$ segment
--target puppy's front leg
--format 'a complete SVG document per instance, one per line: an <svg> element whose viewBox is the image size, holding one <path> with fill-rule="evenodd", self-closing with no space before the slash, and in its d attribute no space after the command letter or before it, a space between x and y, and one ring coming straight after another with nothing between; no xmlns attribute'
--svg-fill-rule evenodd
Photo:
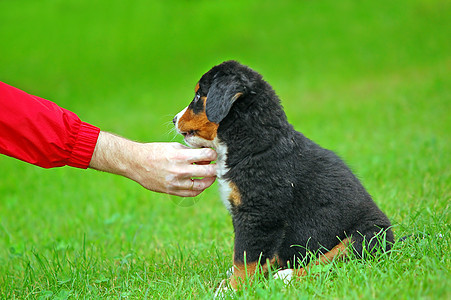
<svg viewBox="0 0 451 300"><path fill-rule="evenodd" d="M245 283L246 277L252 280L255 274L260 271L264 274L268 272L270 265L274 263L275 259L274 257L268 266L268 263L261 264L260 261L252 262L246 264L239 262L234 261L234 270L233 274L230 278L230 284L235 290L240 288L241 285Z"/></svg>
<svg viewBox="0 0 451 300"><path fill-rule="evenodd" d="M268 224L255 223L245 224L246 228L241 228L235 224L235 243L233 259L233 274L230 278L230 284L234 290L238 289L246 282L246 278L252 280L255 274L259 272L266 274L270 266L276 262L277 258L277 248L280 244L282 235L280 231L284 230L281 227L273 226L277 229L270 230Z"/></svg>

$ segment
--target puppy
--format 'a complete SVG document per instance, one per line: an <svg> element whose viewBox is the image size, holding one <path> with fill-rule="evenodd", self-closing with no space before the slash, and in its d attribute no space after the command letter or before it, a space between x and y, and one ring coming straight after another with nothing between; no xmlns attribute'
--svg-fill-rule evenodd
<svg viewBox="0 0 451 300"><path fill-rule="evenodd" d="M235 290L246 276L251 276L260 268L265 272L272 263L284 270L276 274L280 277L305 274L312 253L318 256L314 263L325 263L348 256L352 250L357 257L390 249L393 238L390 221L376 205L361 183L341 159L334 153L321 147L295 130L288 122L279 99L270 85L255 71L235 61L228 61L214 67L202 76L195 88L195 99L172 120L178 132L183 135L186 143L193 148L209 147L217 150L218 179L223 202L232 216L235 235L233 261L233 274L230 278L230 284Z"/></svg>

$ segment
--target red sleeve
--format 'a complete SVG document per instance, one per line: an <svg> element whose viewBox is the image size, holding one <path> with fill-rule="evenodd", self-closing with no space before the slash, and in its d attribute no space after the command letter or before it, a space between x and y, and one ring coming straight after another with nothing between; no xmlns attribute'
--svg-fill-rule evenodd
<svg viewBox="0 0 451 300"><path fill-rule="evenodd" d="M52 102L26 93L4 83L0 82L0 153L46 168L58 167L67 165L80 168L87 168L90 162L96 144L100 129L92 125L81 121L76 114L60 107Z"/></svg>

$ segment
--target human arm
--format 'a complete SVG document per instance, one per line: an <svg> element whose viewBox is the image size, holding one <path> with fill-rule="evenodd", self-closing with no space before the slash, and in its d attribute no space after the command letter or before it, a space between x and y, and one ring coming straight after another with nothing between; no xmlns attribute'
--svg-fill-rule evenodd
<svg viewBox="0 0 451 300"><path fill-rule="evenodd" d="M144 187L157 192L163 192L181 196L195 196L213 183L215 175L215 165L194 165L194 162L211 161L216 159L216 153L210 149L189 149L177 143L150 143L146 144L138 143L104 132L100 133L100 129L82 121L72 112L64 109L52 102L27 93L4 83L0 82L0 153L16 158L41 167L48 168L58 167L67 165L80 168L92 168L124 176L138 182ZM191 181L190 177L207 177L203 179Z"/></svg>
<svg viewBox="0 0 451 300"><path fill-rule="evenodd" d="M165 193L185 197L195 197L214 182L216 174L216 164L197 165L193 163L206 161L208 162L216 160L216 152L211 149L190 149L178 143L139 143L105 132L101 131L89 167L94 169L124 176L137 182L147 189L157 192ZM203 179L191 179L191 177L201 178Z"/></svg>
<svg viewBox="0 0 451 300"><path fill-rule="evenodd" d="M81 121L77 115L70 111L60 107L51 101L32 95L0 81L0 153L13 157L44 168L58 167L67 165L80 168L87 168L96 144L100 129L90 124Z"/></svg>

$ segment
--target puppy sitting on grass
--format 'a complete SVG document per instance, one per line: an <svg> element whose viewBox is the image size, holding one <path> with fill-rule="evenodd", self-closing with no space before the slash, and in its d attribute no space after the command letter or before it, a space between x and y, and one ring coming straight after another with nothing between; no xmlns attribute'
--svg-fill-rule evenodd
<svg viewBox="0 0 451 300"><path fill-rule="evenodd" d="M390 221L376 205L361 183L341 159L334 153L321 147L295 130L288 122L279 99L272 88L258 73L235 61L228 61L214 67L201 77L195 88L195 99L173 119L177 131L185 137L185 142L192 147L212 147L218 152L218 178L223 201L232 217L235 234L233 261L233 274L230 278L230 285L235 289L239 287L239 282L254 274L260 262L262 271L267 271L271 264L276 264L283 269L277 273L277 277L303 276L309 261L309 253L320 253L315 263L325 263L348 256L351 250L358 258L367 253L390 250L393 239Z"/></svg>

